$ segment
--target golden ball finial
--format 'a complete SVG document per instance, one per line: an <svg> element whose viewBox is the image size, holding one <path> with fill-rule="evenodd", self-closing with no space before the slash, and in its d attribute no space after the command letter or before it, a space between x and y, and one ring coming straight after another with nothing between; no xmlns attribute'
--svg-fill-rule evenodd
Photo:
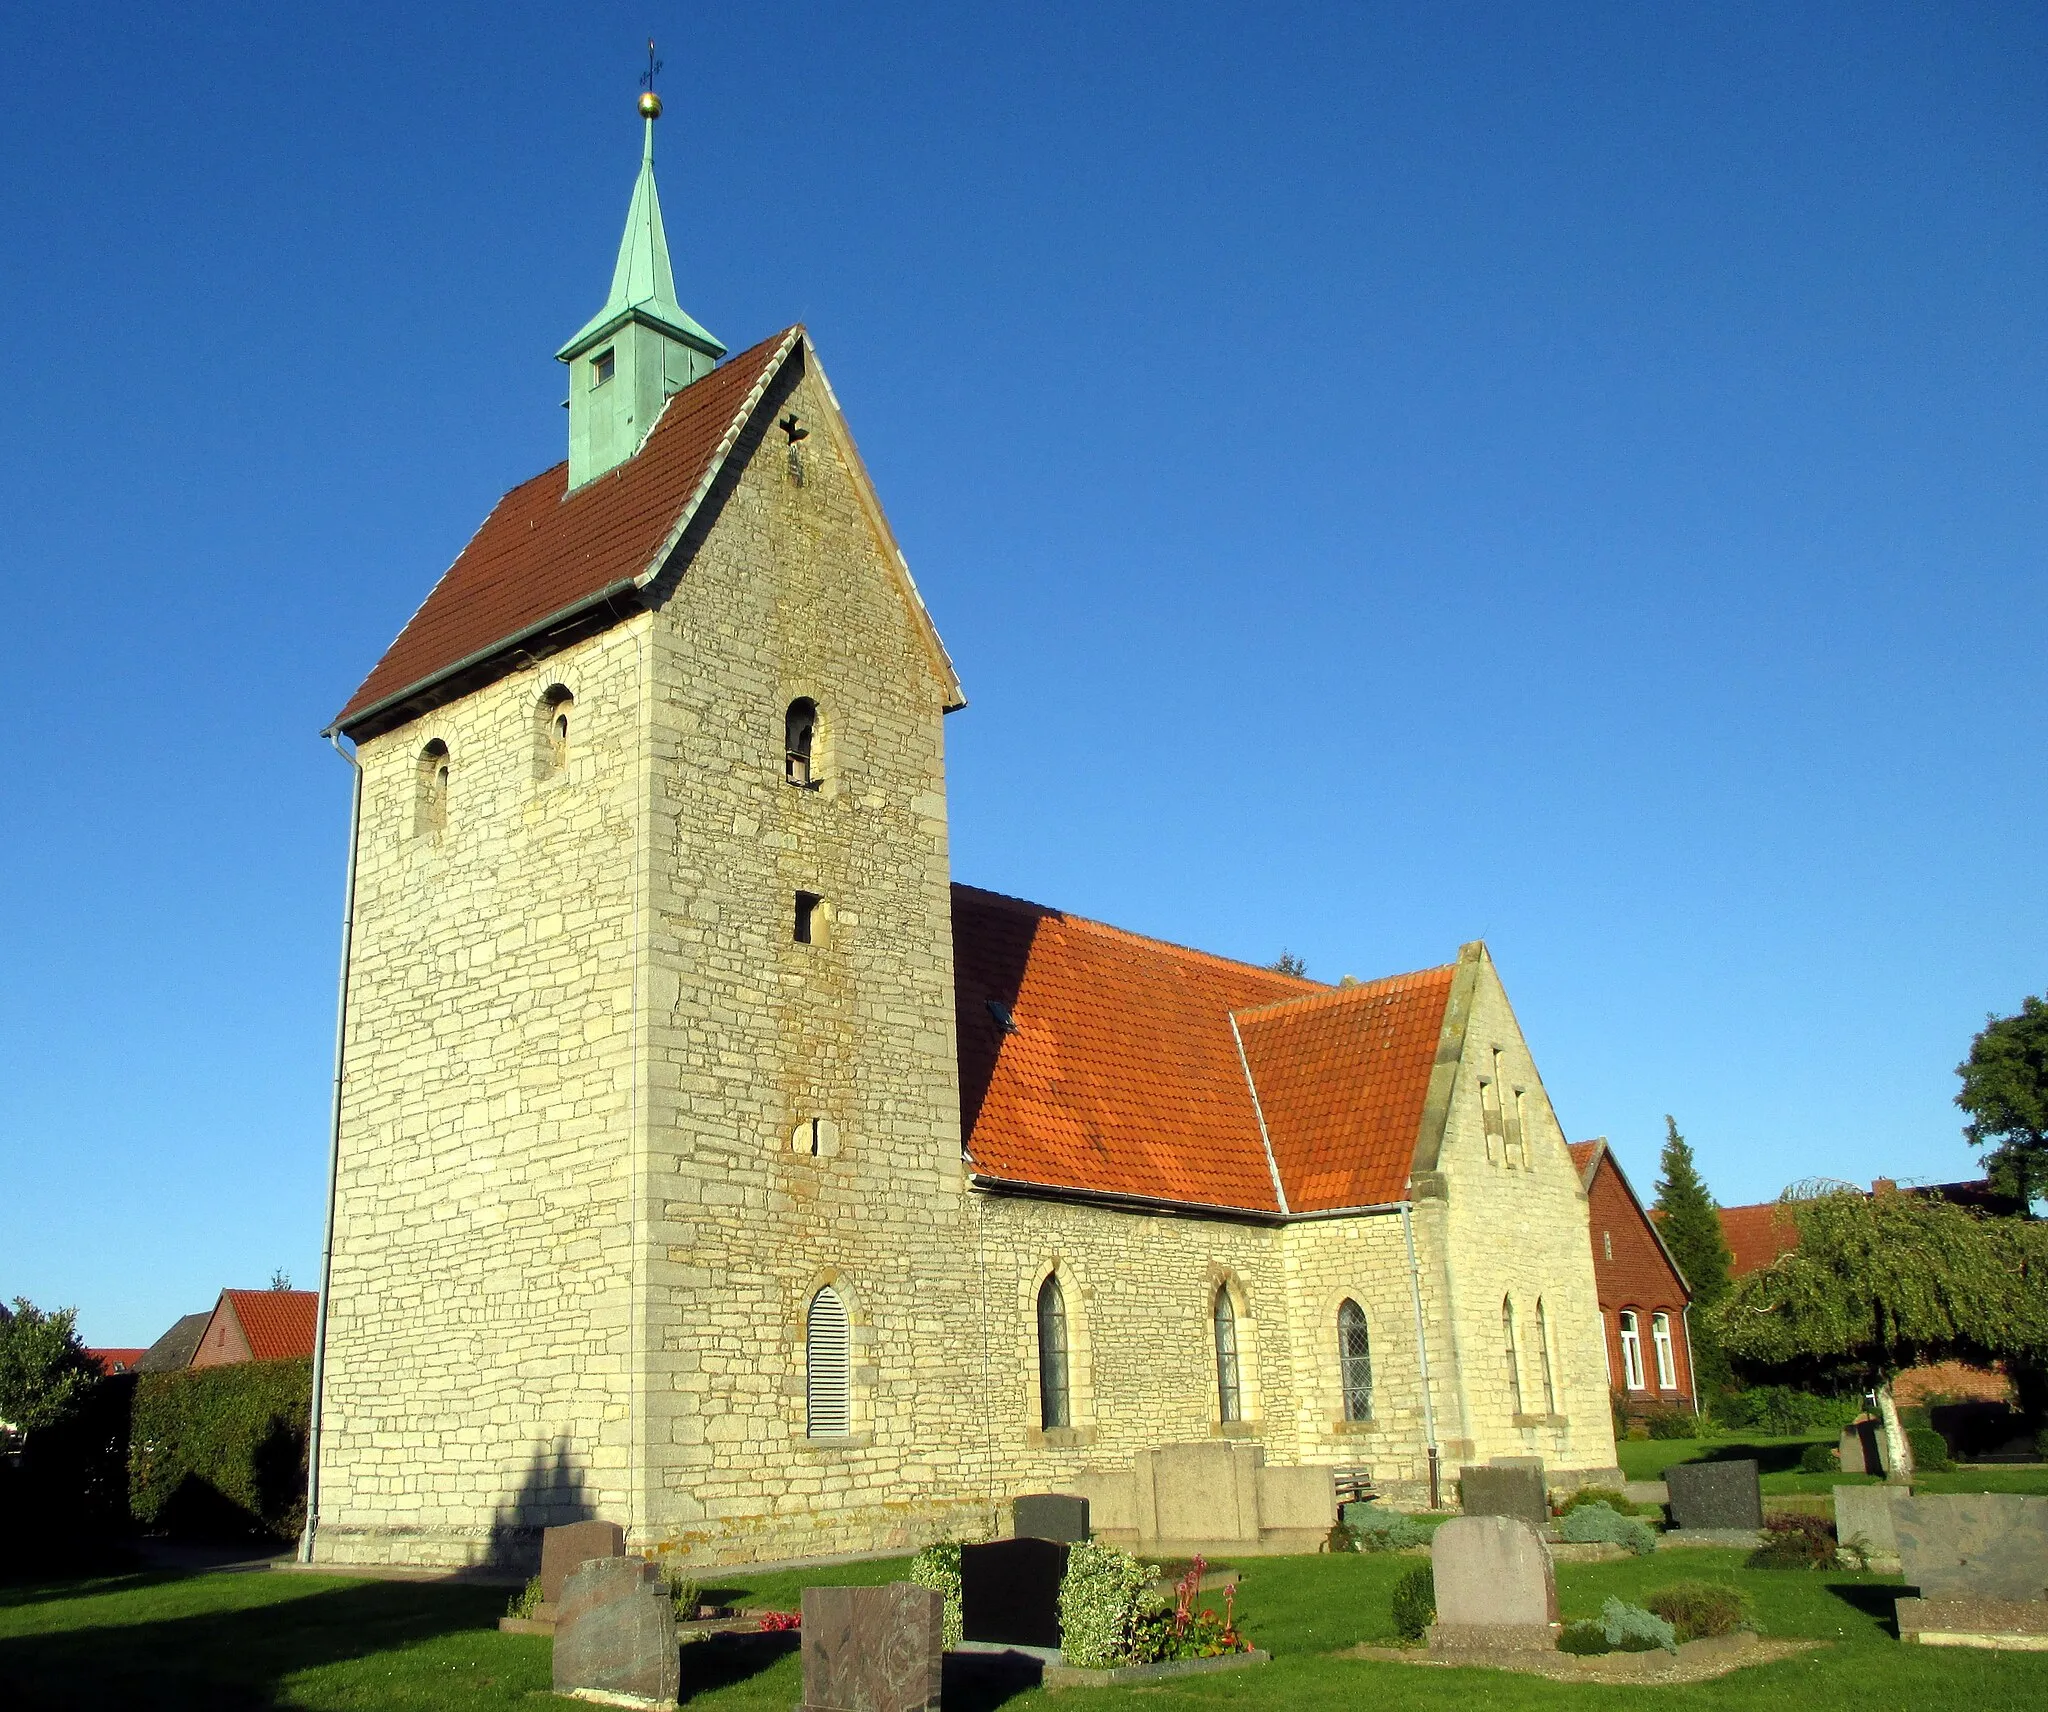
<svg viewBox="0 0 2048 1712"><path fill-rule="evenodd" d="M658 95L650 91L640 95L638 102L638 109L643 118L650 120L658 119L662 111L662 104Z"/></svg>

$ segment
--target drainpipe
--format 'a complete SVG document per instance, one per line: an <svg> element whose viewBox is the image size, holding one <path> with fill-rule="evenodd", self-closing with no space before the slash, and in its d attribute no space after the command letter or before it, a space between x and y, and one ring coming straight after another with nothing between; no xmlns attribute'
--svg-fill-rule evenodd
<svg viewBox="0 0 2048 1712"><path fill-rule="evenodd" d="M351 957L363 773L360 761L342 748L337 734L327 733L336 753L353 768L353 779L337 1006L326 1204L311 1382L306 1517L297 1555L301 1564L312 1564L318 1522L323 1413L323 1387L342 1110L345 1033Z"/></svg>
<svg viewBox="0 0 2048 1712"><path fill-rule="evenodd" d="M1687 1362L1692 1402L1696 1420L1701 1414L1698 1392L1697 1371L1694 1355L1693 1341L1690 1334L1690 1301L1682 1309L1681 1320L1686 1342Z"/></svg>
<svg viewBox="0 0 2048 1712"><path fill-rule="evenodd" d="M1412 1203L1404 1200L1400 1206L1410 1276L1411 1294L1421 1386L1431 1510L1438 1509L1440 1500L1440 1453L1435 1430L1419 1270L1412 1228Z"/></svg>

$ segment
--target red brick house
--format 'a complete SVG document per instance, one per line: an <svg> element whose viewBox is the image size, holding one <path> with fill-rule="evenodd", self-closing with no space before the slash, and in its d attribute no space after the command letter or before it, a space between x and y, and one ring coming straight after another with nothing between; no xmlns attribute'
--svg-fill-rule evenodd
<svg viewBox="0 0 2048 1712"><path fill-rule="evenodd" d="M134 1347L112 1348L88 1347L86 1353L97 1365L102 1375L111 1377L134 1371L138 1363L147 1352L145 1348Z"/></svg>
<svg viewBox="0 0 2048 1712"><path fill-rule="evenodd" d="M223 1290L189 1363L194 1368L312 1356L318 1294L307 1290Z"/></svg>
<svg viewBox="0 0 2048 1712"><path fill-rule="evenodd" d="M1603 1137L1570 1147L1588 1200L1595 1277L1610 1391L1627 1408L1677 1404L1697 1409L1687 1317L1691 1293L1686 1281Z"/></svg>

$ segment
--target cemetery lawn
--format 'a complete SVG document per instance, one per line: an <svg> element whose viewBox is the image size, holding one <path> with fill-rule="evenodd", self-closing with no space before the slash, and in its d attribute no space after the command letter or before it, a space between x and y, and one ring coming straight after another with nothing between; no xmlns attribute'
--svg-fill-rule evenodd
<svg viewBox="0 0 2048 1712"><path fill-rule="evenodd" d="M1801 1494L1825 1496L1837 1484L1881 1484L1880 1477L1833 1472L1807 1474L1799 1472L1799 1459L1810 1444L1835 1445L1835 1434L1792 1437L1756 1435L1702 1440L1621 1440L1617 1446L1618 1459L1628 1480L1661 1480L1667 1468L1676 1463L1709 1459L1752 1458L1759 1462L1764 1496ZM1915 1489L1932 1493L2000 1492L2048 1496L2048 1465L1962 1465L1948 1472L1915 1474Z"/></svg>
<svg viewBox="0 0 2048 1712"><path fill-rule="evenodd" d="M1820 1651L1688 1687L1570 1685L1488 1671L1423 1668L1331 1656L1357 1643L1391 1644L1391 1586L1417 1558L1374 1554L1243 1560L1238 1616L1246 1632L1275 1657L1272 1665L1132 1689L1022 1694L1002 1703L1018 1712L1159 1711L1163 1704L1241 1708L1469 1707L1756 1712L1871 1712L1871 1708L1968 1706L1972 1712L2016 1712L2048 1705L2048 1655L1901 1646L1889 1624L1898 1579L1860 1574L1745 1571L1738 1552L1693 1551L1557 1569L1565 1617L1592 1616L1609 1592L1632 1600L1680 1578L1728 1581L1751 1594L1765 1634L1826 1640ZM150 1573L0 1586L0 1704L15 1712L62 1708L183 1709L300 1708L315 1712L580 1706L549 1696L549 1642L495 1631L507 1590L276 1573ZM693 1642L684 1650L684 1703L703 1712L784 1712L800 1698L800 1673L789 1635ZM878 1582L902 1576L906 1559L712 1580L713 1587L750 1605L793 1607L802 1584ZM989 1696L948 1695L948 1712L987 1712Z"/></svg>

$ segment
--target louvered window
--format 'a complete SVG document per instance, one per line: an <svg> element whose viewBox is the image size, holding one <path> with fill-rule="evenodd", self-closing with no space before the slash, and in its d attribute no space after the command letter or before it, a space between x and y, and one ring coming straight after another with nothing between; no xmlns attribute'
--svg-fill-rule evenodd
<svg viewBox="0 0 2048 1712"><path fill-rule="evenodd" d="M815 1294L808 1310L806 1335L807 1435L813 1438L846 1436L850 1430L849 1326L845 1307L836 1292L828 1285Z"/></svg>
<svg viewBox="0 0 2048 1712"><path fill-rule="evenodd" d="M1037 1302L1041 1412L1041 1426L1050 1429L1071 1426L1068 1331L1062 1290L1056 1276L1048 1276L1041 1287Z"/></svg>
<svg viewBox="0 0 2048 1712"><path fill-rule="evenodd" d="M1363 1311L1355 1301L1347 1299L1339 1307L1337 1319L1340 1367L1345 1419L1349 1421L1366 1421L1372 1417L1372 1377L1368 1327Z"/></svg>
<svg viewBox="0 0 2048 1712"><path fill-rule="evenodd" d="M1214 1334L1220 1419L1224 1422L1237 1422L1243 1418L1240 1379L1238 1342L1234 1308L1227 1285L1217 1289L1213 1308Z"/></svg>

